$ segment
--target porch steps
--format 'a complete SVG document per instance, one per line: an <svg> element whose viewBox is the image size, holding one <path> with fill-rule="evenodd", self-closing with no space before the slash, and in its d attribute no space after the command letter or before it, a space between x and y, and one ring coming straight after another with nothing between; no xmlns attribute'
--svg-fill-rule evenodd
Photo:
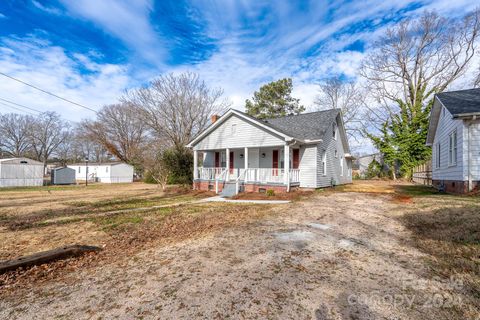
<svg viewBox="0 0 480 320"><path fill-rule="evenodd" d="M221 197L232 197L236 195L236 183L234 182L225 182L224 186L221 193L220 194Z"/></svg>

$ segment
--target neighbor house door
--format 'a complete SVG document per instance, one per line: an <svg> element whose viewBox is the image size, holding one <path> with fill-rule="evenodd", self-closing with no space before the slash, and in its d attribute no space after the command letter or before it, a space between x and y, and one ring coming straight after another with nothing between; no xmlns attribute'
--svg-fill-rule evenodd
<svg viewBox="0 0 480 320"><path fill-rule="evenodd" d="M234 153L232 150L229 155L229 168L230 174L233 174L234 170Z"/></svg>
<svg viewBox="0 0 480 320"><path fill-rule="evenodd" d="M272 157L272 166L273 170L272 171L272 175L277 176L278 176L278 172L279 158L279 154L278 150L273 150Z"/></svg>
<svg viewBox="0 0 480 320"><path fill-rule="evenodd" d="M299 167L299 149L293 149L293 162L292 169L298 169Z"/></svg>
<svg viewBox="0 0 480 320"><path fill-rule="evenodd" d="M215 152L215 167L218 168L220 167L220 152Z"/></svg>

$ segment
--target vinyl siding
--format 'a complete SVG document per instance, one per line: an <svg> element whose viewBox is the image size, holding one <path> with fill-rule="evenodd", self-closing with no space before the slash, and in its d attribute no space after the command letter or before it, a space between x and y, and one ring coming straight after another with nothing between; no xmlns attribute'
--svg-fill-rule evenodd
<svg viewBox="0 0 480 320"><path fill-rule="evenodd" d="M194 147L195 150L210 150L231 148L229 149L248 147L258 147L277 146L284 145L285 143L284 139L250 122L235 115L231 115L227 120L197 143ZM232 127L235 127L235 132L232 134Z"/></svg>
<svg viewBox="0 0 480 320"><path fill-rule="evenodd" d="M464 124L462 120L454 120L448 110L442 106L439 122L432 147L432 176L434 180L451 180L460 181L465 180L464 175L463 155L464 145ZM455 129L457 132L457 165L449 165L449 139L450 135ZM440 168L437 168L437 153L438 143L440 143ZM443 115L443 109L445 109L445 115Z"/></svg>
<svg viewBox="0 0 480 320"><path fill-rule="evenodd" d="M331 130L327 130L322 143L321 143L316 146L317 150L317 155L316 159L317 165L317 187L326 187L331 186L333 180L336 185L350 183L352 182L351 171L351 160L347 161L345 158L345 149L340 134L338 126L337 127L336 139L334 139ZM326 173L322 174L322 165L323 149L326 153ZM343 160L343 176L341 173L341 168L340 161ZM335 150L337 150L337 157L335 157Z"/></svg>
<svg viewBox="0 0 480 320"><path fill-rule="evenodd" d="M306 145L300 147L300 162L299 166L300 172L300 187L313 188L317 188L317 145Z"/></svg>

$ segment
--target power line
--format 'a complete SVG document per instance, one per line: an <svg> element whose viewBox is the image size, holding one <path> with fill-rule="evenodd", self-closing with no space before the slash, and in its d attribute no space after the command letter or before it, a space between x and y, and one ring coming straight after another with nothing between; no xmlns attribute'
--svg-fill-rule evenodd
<svg viewBox="0 0 480 320"><path fill-rule="evenodd" d="M21 83L28 86L47 94L67 102L83 108L91 111L97 113L97 111L91 108L75 102L57 95L46 90L40 88L28 83L21 80L8 75L0 71L0 75L2 75L13 80Z"/></svg>
<svg viewBox="0 0 480 320"><path fill-rule="evenodd" d="M0 102L0 104L5 106L19 111L24 112L31 115L36 116L37 116L36 114L29 112L13 106L6 104L2 102Z"/></svg>
<svg viewBox="0 0 480 320"><path fill-rule="evenodd" d="M26 109L40 113L41 113L43 112L36 109L23 105L17 103L3 98L0 98L0 100L1 100L8 103L21 107Z"/></svg>

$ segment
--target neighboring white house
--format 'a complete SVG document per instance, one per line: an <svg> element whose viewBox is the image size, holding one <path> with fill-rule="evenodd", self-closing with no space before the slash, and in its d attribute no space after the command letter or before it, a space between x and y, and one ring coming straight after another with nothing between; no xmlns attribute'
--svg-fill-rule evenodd
<svg viewBox="0 0 480 320"><path fill-rule="evenodd" d="M461 193L471 191L480 185L480 89L471 89L458 91L440 93L435 96L434 103L431 112L427 141L427 145L432 146L432 181L434 185L447 191Z"/></svg>
<svg viewBox="0 0 480 320"><path fill-rule="evenodd" d="M80 163L76 164L68 165L68 167L74 169L76 176L76 180L85 181L88 175L88 181L92 181L106 183L128 183L133 182L134 168L130 165L125 163L119 162L110 162L108 163L88 163L88 171L85 163Z"/></svg>
<svg viewBox="0 0 480 320"><path fill-rule="evenodd" d="M9 158L7 159L0 159L0 187L8 187L31 186L43 186L43 178L44 168L43 163L26 158Z"/></svg>
<svg viewBox="0 0 480 320"><path fill-rule="evenodd" d="M216 122L217 117L212 118L212 124L187 145L194 151L194 187L197 189L221 191L224 187L229 190L227 196L243 190L256 192L271 189L278 191L289 191L292 186L304 188L317 188L348 183L352 181L351 165L352 161L341 114L339 109L315 112L264 120L257 119L237 110L231 109Z"/></svg>

